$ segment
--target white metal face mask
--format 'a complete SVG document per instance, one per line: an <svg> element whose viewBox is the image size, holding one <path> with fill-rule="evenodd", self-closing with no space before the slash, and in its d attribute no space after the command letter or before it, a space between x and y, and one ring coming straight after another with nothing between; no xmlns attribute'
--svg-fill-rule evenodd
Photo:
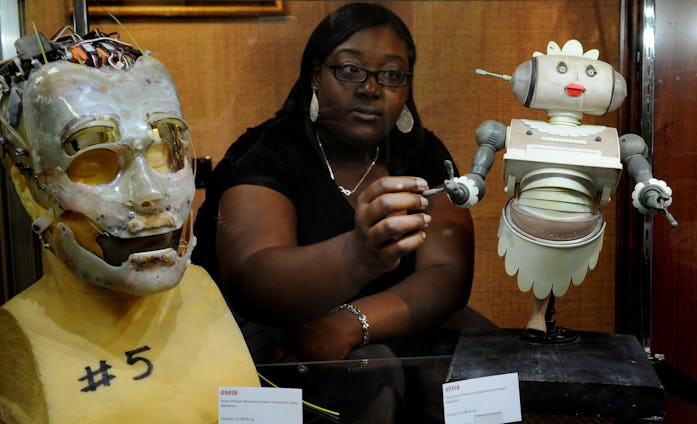
<svg viewBox="0 0 697 424"><path fill-rule="evenodd" d="M143 55L128 70L105 67L97 69L64 61L51 62L34 71L22 89L22 119L31 150L31 164L37 183L34 196L48 211L34 222L34 228L54 254L61 258L74 273L91 282L119 291L141 295L169 289L181 280L195 243L192 234L181 235L190 214L195 188L188 152L190 141L175 86L163 65L154 58Z"/></svg>

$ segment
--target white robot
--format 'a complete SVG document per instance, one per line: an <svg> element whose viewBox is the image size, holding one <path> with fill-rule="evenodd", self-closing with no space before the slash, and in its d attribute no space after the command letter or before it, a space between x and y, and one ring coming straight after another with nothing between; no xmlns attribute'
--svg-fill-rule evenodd
<svg viewBox="0 0 697 424"><path fill-rule="evenodd" d="M498 254L505 257L506 272L512 276L517 273L518 288L524 292L533 291L535 298L534 311L527 326L527 334L548 335L545 314L550 298L563 296L571 284L580 285L588 271L596 266L606 222L599 208L609 203L611 194L616 188L624 165L636 184L632 193L633 205L643 214L664 213L673 227L678 225L666 209L672 202L672 191L665 182L654 178L646 157L648 150L643 138L630 133L619 138L616 128L582 124L583 113L598 116L617 109L626 97L626 80L609 64L598 60L598 50L584 52L580 41L570 40L561 48L553 41L548 43L547 55L535 51L532 58L518 66L512 76L489 73L478 69L476 73L495 76L510 81L514 95L528 108L547 110L548 120L513 119L508 127L496 121L486 121L477 128L476 137L479 147L474 156L471 173L455 178L451 173L443 188L451 201L461 207L470 208L483 198L485 191L484 180L492 165L497 151L505 148L504 161L505 191L510 198L503 210L498 233Z"/></svg>

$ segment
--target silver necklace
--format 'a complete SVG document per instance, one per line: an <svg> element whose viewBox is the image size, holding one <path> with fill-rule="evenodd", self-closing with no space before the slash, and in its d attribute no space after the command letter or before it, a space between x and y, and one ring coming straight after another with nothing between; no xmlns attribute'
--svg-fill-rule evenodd
<svg viewBox="0 0 697 424"><path fill-rule="evenodd" d="M338 184L337 185L338 189L347 197L351 195L358 189L372 169L376 163L379 155L379 146L377 146L375 156L374 158L365 172L353 189L349 190ZM319 135L315 133L317 142L320 149L320 151L325 162L330 175L331 179L336 183L335 177L331 166L328 160L322 144L320 140Z"/></svg>

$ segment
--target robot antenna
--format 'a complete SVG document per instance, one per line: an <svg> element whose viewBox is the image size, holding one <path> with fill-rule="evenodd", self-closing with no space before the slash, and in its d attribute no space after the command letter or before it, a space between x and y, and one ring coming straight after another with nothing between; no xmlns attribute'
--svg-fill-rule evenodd
<svg viewBox="0 0 697 424"><path fill-rule="evenodd" d="M491 76L509 81L511 80L511 76L509 75L492 73L478 68L474 71L478 74Z"/></svg>

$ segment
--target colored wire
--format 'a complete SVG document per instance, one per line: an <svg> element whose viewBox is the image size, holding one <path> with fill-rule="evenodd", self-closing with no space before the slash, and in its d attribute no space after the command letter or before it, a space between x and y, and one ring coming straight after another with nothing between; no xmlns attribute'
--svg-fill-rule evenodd
<svg viewBox="0 0 697 424"><path fill-rule="evenodd" d="M48 64L48 60L45 52L44 47L34 20L31 11L29 4L27 3L26 5L27 11L29 15L35 35L36 36L38 45L41 51L44 62L44 64Z"/></svg>
<svg viewBox="0 0 697 424"><path fill-rule="evenodd" d="M145 54L144 50L142 49L135 38L125 26L121 23L119 19L110 12L103 6L100 4L99 6L123 29L126 34L130 37L134 44L142 54Z"/></svg>
<svg viewBox="0 0 697 424"><path fill-rule="evenodd" d="M328 415L339 418L340 412L333 411L319 406L311 403L307 401L303 400L302 404L310 408ZM264 381L271 386L275 388L279 388L280 387L269 380L260 373L258 372L259 377Z"/></svg>

